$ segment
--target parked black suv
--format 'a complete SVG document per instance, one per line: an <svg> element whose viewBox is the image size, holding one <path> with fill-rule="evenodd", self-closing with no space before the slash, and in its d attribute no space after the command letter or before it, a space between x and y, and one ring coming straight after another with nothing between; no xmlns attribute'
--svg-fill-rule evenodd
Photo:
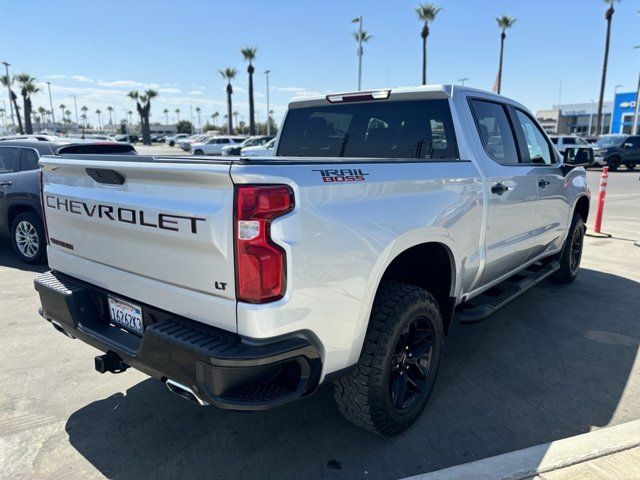
<svg viewBox="0 0 640 480"><path fill-rule="evenodd" d="M603 166L607 165L610 171L617 171L620 166L624 165L627 169L632 170L640 163L640 136L618 135L604 135L598 139L594 147L594 151L595 159L594 164Z"/></svg>
<svg viewBox="0 0 640 480"><path fill-rule="evenodd" d="M39 161L40 155L68 154L137 154L132 146L113 142L105 143L75 143L69 144L46 141L10 141L0 141L0 236L9 236L15 252L24 262L32 264L39 263L45 259L46 243L41 210Z"/></svg>

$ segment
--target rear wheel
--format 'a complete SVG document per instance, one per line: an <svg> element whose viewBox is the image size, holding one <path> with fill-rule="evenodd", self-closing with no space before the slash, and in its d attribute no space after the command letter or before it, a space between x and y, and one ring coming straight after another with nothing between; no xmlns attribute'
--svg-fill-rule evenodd
<svg viewBox="0 0 640 480"><path fill-rule="evenodd" d="M25 212L16 216L11 225L11 239L14 250L21 260L26 263L33 264L41 263L44 259L46 248L46 243L43 225L38 215L33 212Z"/></svg>
<svg viewBox="0 0 640 480"><path fill-rule="evenodd" d="M582 218L578 213L574 213L571 227L561 253L558 259L560 263L560 269L553 274L549 279L557 283L567 284L573 282L577 276L579 272L585 234L586 232L586 227Z"/></svg>
<svg viewBox="0 0 640 480"><path fill-rule="evenodd" d="M396 282L389 282L382 285L374 303L368 329L359 361L355 368L347 374L334 382L334 395L341 413L350 421L367 430L387 436L397 435L411 426L424 410L434 385L440 361L444 336L440 312L435 298L428 292L418 287Z"/></svg>
<svg viewBox="0 0 640 480"><path fill-rule="evenodd" d="M627 169L631 171L635 169L636 165L635 163L627 163L626 166Z"/></svg>
<svg viewBox="0 0 640 480"><path fill-rule="evenodd" d="M169 146L173 147L174 145L175 147L175 141L172 140L169 142Z"/></svg>
<svg viewBox="0 0 640 480"><path fill-rule="evenodd" d="M194 153L194 155L204 155L204 152L201 150L196 150Z"/></svg>

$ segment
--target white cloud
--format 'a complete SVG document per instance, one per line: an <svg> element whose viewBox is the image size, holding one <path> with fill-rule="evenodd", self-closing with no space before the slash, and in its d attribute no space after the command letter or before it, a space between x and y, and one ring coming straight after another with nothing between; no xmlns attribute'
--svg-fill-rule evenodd
<svg viewBox="0 0 640 480"><path fill-rule="evenodd" d="M305 88L301 87L276 87L275 90L279 92L286 93L290 94L294 96L316 96L321 94L315 91L309 90Z"/></svg>
<svg viewBox="0 0 640 480"><path fill-rule="evenodd" d="M94 80L88 77L81 75L74 75L69 78L77 82L84 83L93 83Z"/></svg>
<svg viewBox="0 0 640 480"><path fill-rule="evenodd" d="M65 75L57 74L52 74L54 75L49 75L45 76L45 78L50 79L63 79L67 77Z"/></svg>
<svg viewBox="0 0 640 480"><path fill-rule="evenodd" d="M145 85L144 83L135 81L127 80L119 80L117 81L108 82L102 81L98 81L98 85L106 87L125 88L129 88L144 87Z"/></svg>
<svg viewBox="0 0 640 480"><path fill-rule="evenodd" d="M181 92L181 90L177 88L168 87L166 88L162 87L164 88L159 88L159 93L166 94L180 94Z"/></svg>
<svg viewBox="0 0 640 480"><path fill-rule="evenodd" d="M202 95L204 92L200 90L193 90L188 92L186 92L190 95Z"/></svg>

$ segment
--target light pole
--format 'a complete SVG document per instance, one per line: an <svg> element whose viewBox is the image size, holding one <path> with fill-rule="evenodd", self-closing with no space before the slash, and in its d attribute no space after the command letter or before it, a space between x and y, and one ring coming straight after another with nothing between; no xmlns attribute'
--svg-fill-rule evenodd
<svg viewBox="0 0 640 480"><path fill-rule="evenodd" d="M640 75L639 73L638 84L636 94L636 98L635 107L633 127L632 131L632 135L636 135L638 130L638 121L640 102ZM640 45L638 45L633 48L636 49L640 49Z"/></svg>
<svg viewBox="0 0 640 480"><path fill-rule="evenodd" d="M2 63L5 67L7 82L7 86L9 98L10 112L11 123L15 130L14 114L13 109L12 94L10 86L11 85L8 66L9 68L10 64L4 61Z"/></svg>
<svg viewBox="0 0 640 480"><path fill-rule="evenodd" d="M591 108L589 120L589 125L588 134L586 135L590 136L591 134L593 117L595 106L595 100L592 99L590 100L591 104Z"/></svg>
<svg viewBox="0 0 640 480"><path fill-rule="evenodd" d="M78 112L76 95L70 95L73 97L74 103L75 114L76 120L76 124L80 125L79 124L79 121Z"/></svg>
<svg viewBox="0 0 640 480"><path fill-rule="evenodd" d="M271 124L270 113L270 99L269 78L270 70L267 70L264 72L266 76L266 90L267 112L267 135L270 136L271 134L271 127L270 122Z"/></svg>
<svg viewBox="0 0 640 480"><path fill-rule="evenodd" d="M52 100L51 89L50 82L46 82L48 87L48 92L49 96L51 113L52 118L52 122L55 126L55 115Z"/></svg>
<svg viewBox="0 0 640 480"><path fill-rule="evenodd" d="M359 23L358 38L358 91L362 90L361 89L362 59L363 50L362 49L362 43L363 39L362 35L363 31L363 18L361 15L360 17L353 19L351 23Z"/></svg>
<svg viewBox="0 0 640 480"><path fill-rule="evenodd" d="M461 86L464 86L465 81L469 80L468 79L468 77L464 77L457 80L459 81Z"/></svg>
<svg viewBox="0 0 640 480"><path fill-rule="evenodd" d="M613 134L613 123L614 113L616 105L616 98L618 89L624 85L618 84L614 86L614 98L612 110L611 114L610 123L609 134Z"/></svg>

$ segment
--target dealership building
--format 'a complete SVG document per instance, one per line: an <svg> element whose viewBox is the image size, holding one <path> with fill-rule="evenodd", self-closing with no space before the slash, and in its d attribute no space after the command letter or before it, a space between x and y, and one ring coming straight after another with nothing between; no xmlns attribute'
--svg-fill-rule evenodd
<svg viewBox="0 0 640 480"><path fill-rule="evenodd" d="M603 102L603 119L600 132L596 132L597 102L574 104L554 105L550 110L541 110L536 113L537 119L546 132L552 134L564 134L593 135L613 133L632 133L636 101L636 92L629 92L625 93L617 93L613 102Z"/></svg>

